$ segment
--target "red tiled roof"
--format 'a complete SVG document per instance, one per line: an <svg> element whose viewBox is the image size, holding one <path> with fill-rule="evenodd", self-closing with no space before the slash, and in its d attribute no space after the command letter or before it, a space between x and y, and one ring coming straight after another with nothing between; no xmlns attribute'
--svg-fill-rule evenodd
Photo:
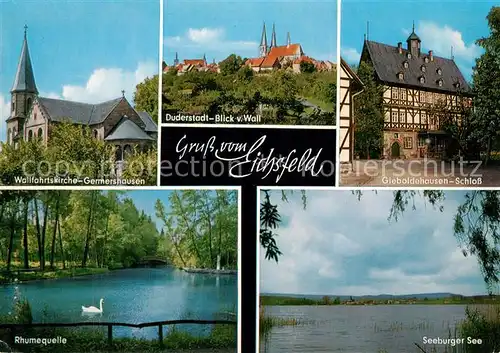
<svg viewBox="0 0 500 353"><path fill-rule="evenodd" d="M274 67L274 66L278 60L278 57L274 56L271 56L270 54L266 57L265 57L261 65L259 66L267 68Z"/></svg>
<svg viewBox="0 0 500 353"><path fill-rule="evenodd" d="M291 44L289 45L273 47L269 53L268 56L280 57L287 56L291 56L300 54L300 44Z"/></svg>
<svg viewBox="0 0 500 353"><path fill-rule="evenodd" d="M303 62L315 63L315 60L307 56L304 55L294 60L294 64L301 64L299 63Z"/></svg>
<svg viewBox="0 0 500 353"><path fill-rule="evenodd" d="M261 57L257 58L251 58L247 59L246 63L244 64L249 65L252 67L260 67L263 62L265 58Z"/></svg>
<svg viewBox="0 0 500 353"><path fill-rule="evenodd" d="M192 65L205 66L205 61L202 59L185 59L184 62L185 65Z"/></svg>

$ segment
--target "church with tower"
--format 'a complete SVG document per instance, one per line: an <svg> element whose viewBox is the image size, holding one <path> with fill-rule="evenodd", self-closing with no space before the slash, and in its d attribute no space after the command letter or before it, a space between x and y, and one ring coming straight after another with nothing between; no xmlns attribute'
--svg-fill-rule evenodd
<svg viewBox="0 0 500 353"><path fill-rule="evenodd" d="M24 37L20 56L11 92L11 102L10 115L7 121L7 144L16 145L22 140L41 139L46 145L49 141L52 128L58 123L66 122L82 126L88 126L91 130L94 138L99 139L116 146L116 160L121 161L136 148L140 150L146 150L157 143L157 122L146 112L136 110L126 99L123 90L122 95L112 100L93 104L43 97L39 95L28 47L27 34L27 26L25 26Z"/></svg>
<svg viewBox="0 0 500 353"><path fill-rule="evenodd" d="M323 61L317 60L305 55L301 44L297 43L292 43L291 39L290 32L287 33L286 45L278 45L275 23L273 24L270 43L268 41L266 25L264 22L258 52L260 56L253 58L247 58L244 64L250 68L255 72L267 72L282 68L288 68L296 73L301 72L301 63L306 62L312 64L317 71L332 71L336 69L336 65L329 61ZM181 75L191 71L211 72L220 73L219 65L214 61L208 64L205 53L202 58L179 60L178 53L176 53L173 65L168 65L163 61L163 72L166 73L175 69L178 75Z"/></svg>
<svg viewBox="0 0 500 353"><path fill-rule="evenodd" d="M286 45L278 45L275 23L273 24L270 43L268 44L266 24L264 22L263 26L259 48L259 57L247 59L246 65L256 72L263 72L283 68L289 68L298 74L301 70L299 65L303 62L307 62L313 65L319 71L330 71L335 69L335 65L328 61L319 61L305 55L301 44L297 43L292 43L291 39L290 32L287 33Z"/></svg>

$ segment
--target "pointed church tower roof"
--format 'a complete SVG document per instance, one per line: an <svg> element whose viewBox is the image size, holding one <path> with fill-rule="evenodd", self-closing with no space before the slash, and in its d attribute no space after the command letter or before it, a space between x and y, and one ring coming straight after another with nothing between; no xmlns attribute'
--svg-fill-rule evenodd
<svg viewBox="0 0 500 353"><path fill-rule="evenodd" d="M268 47L267 46L267 39L266 28L265 21L263 25L263 29L262 33L260 46Z"/></svg>
<svg viewBox="0 0 500 353"><path fill-rule="evenodd" d="M287 46L290 46L291 45L291 41L290 32L288 32L287 35Z"/></svg>
<svg viewBox="0 0 500 353"><path fill-rule="evenodd" d="M270 46L272 47L276 47L277 45L276 36L275 25L273 22L273 26L271 42Z"/></svg>
<svg viewBox="0 0 500 353"><path fill-rule="evenodd" d="M28 48L27 37L27 26L25 26L24 37L21 53L18 65L14 82L11 92L26 92L38 94L38 91L36 86L31 62Z"/></svg>

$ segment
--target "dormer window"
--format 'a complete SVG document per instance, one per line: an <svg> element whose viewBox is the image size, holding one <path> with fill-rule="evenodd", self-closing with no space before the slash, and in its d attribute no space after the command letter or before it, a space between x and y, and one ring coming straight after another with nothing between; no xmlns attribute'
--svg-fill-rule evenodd
<svg viewBox="0 0 500 353"><path fill-rule="evenodd" d="M438 68L436 71L438 75L442 75L442 71L441 68Z"/></svg>
<svg viewBox="0 0 500 353"><path fill-rule="evenodd" d="M454 85L456 89L459 89L460 87L460 83L458 82L457 81Z"/></svg>
<svg viewBox="0 0 500 353"><path fill-rule="evenodd" d="M425 73L426 72L426 68L423 64L421 67L421 71Z"/></svg>
<svg viewBox="0 0 500 353"><path fill-rule="evenodd" d="M409 67L409 63L406 61L405 60L403 64L404 68L408 68Z"/></svg>
<svg viewBox="0 0 500 353"><path fill-rule="evenodd" d="M411 59L412 55L411 57L411 53L407 53L407 58L410 59Z"/></svg>
<svg viewBox="0 0 500 353"><path fill-rule="evenodd" d="M401 72L399 72L398 75L397 74L399 80L403 80L404 78L404 74Z"/></svg>
<svg viewBox="0 0 500 353"><path fill-rule="evenodd" d="M422 85L423 84L425 83L425 77L424 76L420 76L419 81Z"/></svg>
<svg viewBox="0 0 500 353"><path fill-rule="evenodd" d="M438 86L441 87L443 86L443 80L441 79L440 78L437 82Z"/></svg>
<svg viewBox="0 0 500 353"><path fill-rule="evenodd" d="M427 57L425 57L424 60L425 63L428 63L429 62L429 58Z"/></svg>

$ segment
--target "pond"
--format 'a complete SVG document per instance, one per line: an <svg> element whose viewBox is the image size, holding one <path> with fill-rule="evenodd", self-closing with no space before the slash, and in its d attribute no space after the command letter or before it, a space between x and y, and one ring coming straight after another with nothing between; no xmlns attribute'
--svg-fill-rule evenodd
<svg viewBox="0 0 500 353"><path fill-rule="evenodd" d="M17 289L21 296L29 300L32 309L34 322L75 322L94 321L132 323L136 324L149 322L180 319L191 319L210 320L222 311L237 311L237 275L219 275L195 274L168 267L119 270L100 275L79 277L68 279L46 280L0 286L0 313L5 314L12 310L13 298ZM157 338L157 328L145 328L141 329L114 327L113 335L119 337L126 336L130 337ZM99 306L100 297L104 299L103 314L83 315L81 306ZM179 328L202 334L210 329L206 325L183 325Z"/></svg>
<svg viewBox="0 0 500 353"><path fill-rule="evenodd" d="M298 324L294 326L273 327L267 338L260 337L260 353L311 352L383 353L422 352L414 345L417 343L430 351L431 346L423 346L423 337L436 338L449 338L450 333L455 338L455 329L458 323L465 318L465 305L390 305L358 306L337 305L333 306L265 306L266 315L283 318L298 318Z"/></svg>

